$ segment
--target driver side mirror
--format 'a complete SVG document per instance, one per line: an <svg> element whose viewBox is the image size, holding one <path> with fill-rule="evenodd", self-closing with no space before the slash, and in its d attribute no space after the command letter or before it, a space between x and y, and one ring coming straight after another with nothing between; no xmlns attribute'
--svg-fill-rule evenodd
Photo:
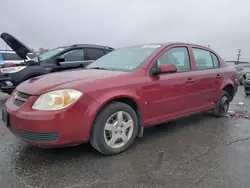
<svg viewBox="0 0 250 188"><path fill-rule="evenodd" d="M151 75L155 76L159 74L170 73L172 73L177 72L177 68L172 64L160 64L158 67L151 70Z"/></svg>
<svg viewBox="0 0 250 188"><path fill-rule="evenodd" d="M56 60L56 64L59 65L61 65L61 62L65 62L65 59L60 57L59 56Z"/></svg>

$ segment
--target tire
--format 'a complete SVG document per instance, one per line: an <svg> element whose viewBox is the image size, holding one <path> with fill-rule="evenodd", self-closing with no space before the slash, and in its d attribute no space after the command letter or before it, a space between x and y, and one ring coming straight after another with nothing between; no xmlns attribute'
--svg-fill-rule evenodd
<svg viewBox="0 0 250 188"><path fill-rule="evenodd" d="M219 100L216 105L216 106L213 110L213 114L218 117L224 117L227 113L229 108L230 102L230 98L229 94L225 91L223 90L220 96Z"/></svg>
<svg viewBox="0 0 250 188"><path fill-rule="evenodd" d="M90 142L93 147L98 151L104 155L115 155L123 152L131 146L135 139L137 134L138 128L138 118L134 110L128 105L124 103L120 102L112 102L103 108L97 116L94 121L91 133ZM124 136L127 136L127 139L124 139ZM129 124L131 126L126 129ZM131 123L125 123L126 121ZM107 126L107 121L109 126ZM118 117L122 117L122 119Z"/></svg>
<svg viewBox="0 0 250 188"><path fill-rule="evenodd" d="M250 93L245 93L246 96L249 96L250 94Z"/></svg>

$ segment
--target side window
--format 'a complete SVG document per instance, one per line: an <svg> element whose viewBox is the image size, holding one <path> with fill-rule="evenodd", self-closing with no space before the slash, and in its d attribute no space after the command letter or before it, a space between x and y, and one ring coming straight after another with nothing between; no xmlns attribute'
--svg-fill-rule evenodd
<svg viewBox="0 0 250 188"><path fill-rule="evenodd" d="M96 60L104 55L105 55L103 51L104 50L93 48L88 48L87 51L87 60Z"/></svg>
<svg viewBox="0 0 250 188"><path fill-rule="evenodd" d="M201 49L195 48L193 48L193 51L196 63L197 69L200 70L210 69L214 68L214 66L213 62L212 57L209 51Z"/></svg>
<svg viewBox="0 0 250 188"><path fill-rule="evenodd" d="M186 47L176 47L167 51L162 55L161 56L157 61L155 66L157 67L158 65L163 64L172 64L177 68L177 72L185 72L190 71L190 63L188 51Z"/></svg>
<svg viewBox="0 0 250 188"><path fill-rule="evenodd" d="M59 57L66 59L65 60L65 62L76 61L83 61L84 59L84 50L82 49L77 49L75 50L74 50L67 52L64 54Z"/></svg>
<svg viewBox="0 0 250 188"><path fill-rule="evenodd" d="M217 57L214 53L211 53L212 58L215 69L216 68L220 67L219 61Z"/></svg>

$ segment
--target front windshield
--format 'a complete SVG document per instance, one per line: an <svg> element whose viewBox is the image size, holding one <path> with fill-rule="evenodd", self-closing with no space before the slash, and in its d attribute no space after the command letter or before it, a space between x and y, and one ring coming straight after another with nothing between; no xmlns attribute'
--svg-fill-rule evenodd
<svg viewBox="0 0 250 188"><path fill-rule="evenodd" d="M111 52L104 56L98 59L86 67L87 69L96 68L114 70L118 70L130 72L137 68L158 49L161 45L145 45L141 46L137 46L127 47L121 48Z"/></svg>
<svg viewBox="0 0 250 188"><path fill-rule="evenodd" d="M50 50L44 53L39 55L40 59L41 60L45 60L55 55L65 49L63 48L56 48L51 50ZM35 61L38 61L37 57L36 57L31 60Z"/></svg>

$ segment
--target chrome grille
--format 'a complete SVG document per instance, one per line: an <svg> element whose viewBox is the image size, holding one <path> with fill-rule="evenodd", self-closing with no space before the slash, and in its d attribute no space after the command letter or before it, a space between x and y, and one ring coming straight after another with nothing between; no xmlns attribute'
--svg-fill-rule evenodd
<svg viewBox="0 0 250 188"><path fill-rule="evenodd" d="M21 92L17 91L16 94L16 95L21 98L27 99L32 95Z"/></svg>
<svg viewBox="0 0 250 188"><path fill-rule="evenodd" d="M17 92L13 95L15 95L13 102L16 106L20 106L24 104L25 103L28 98L29 100L30 95L31 96L33 95L27 94L19 91L15 91Z"/></svg>
<svg viewBox="0 0 250 188"><path fill-rule="evenodd" d="M14 99L13 103L17 106L20 106L24 104L26 102L18 99Z"/></svg>

